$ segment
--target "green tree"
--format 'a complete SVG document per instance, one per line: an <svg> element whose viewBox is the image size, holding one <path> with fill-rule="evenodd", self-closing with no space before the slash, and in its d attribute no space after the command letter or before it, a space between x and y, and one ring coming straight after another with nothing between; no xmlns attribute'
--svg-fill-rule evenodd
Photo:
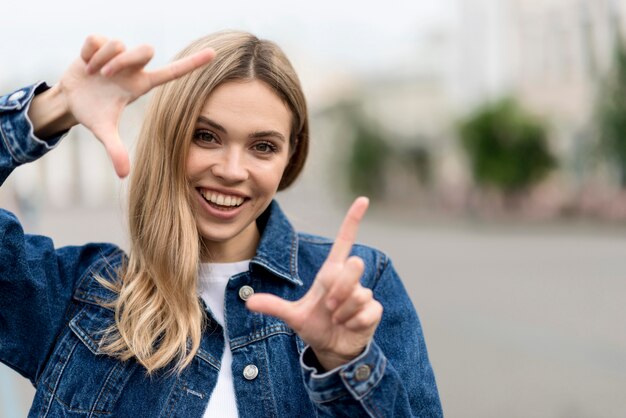
<svg viewBox="0 0 626 418"><path fill-rule="evenodd" d="M618 170L621 188L626 188L626 49L620 36L616 42L613 66L608 76L600 86L600 94L596 106L596 121L600 142L600 150Z"/></svg>
<svg viewBox="0 0 626 418"><path fill-rule="evenodd" d="M358 194L364 194L374 199L381 198L384 192L385 172L385 165L390 152L390 149L380 131L369 123L362 117L356 117L352 116L352 124L354 131L354 138L348 161L349 186L352 191Z"/></svg>
<svg viewBox="0 0 626 418"><path fill-rule="evenodd" d="M527 113L512 99L504 99L495 103L484 106L461 122L459 130L462 146L468 156L474 181L482 188L496 188L508 198L513 197L527 191L546 176L549 171L555 166L556 162L548 147L547 130L540 122Z"/></svg>

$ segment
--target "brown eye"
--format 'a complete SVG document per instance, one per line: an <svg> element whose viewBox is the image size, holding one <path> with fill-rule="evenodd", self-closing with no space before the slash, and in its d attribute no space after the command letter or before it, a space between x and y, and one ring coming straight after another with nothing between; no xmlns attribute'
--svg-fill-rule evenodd
<svg viewBox="0 0 626 418"><path fill-rule="evenodd" d="M261 142L254 145L254 150L259 152L262 153L273 153L277 152L278 148L273 144L269 142Z"/></svg>
<svg viewBox="0 0 626 418"><path fill-rule="evenodd" d="M212 132L205 130L197 130L194 134L193 139L199 142L206 143L213 143L217 142L217 138L216 137Z"/></svg>

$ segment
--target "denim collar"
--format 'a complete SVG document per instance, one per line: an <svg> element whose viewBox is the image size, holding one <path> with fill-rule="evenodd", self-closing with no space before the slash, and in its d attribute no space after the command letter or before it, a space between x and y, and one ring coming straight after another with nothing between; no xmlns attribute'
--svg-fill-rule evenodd
<svg viewBox="0 0 626 418"><path fill-rule="evenodd" d="M258 266L266 270L275 276L302 287L303 283L298 276L297 259L298 261L298 235L281 209L274 199L265 212L261 215L257 221L258 226L261 232L261 237L256 254L251 261L251 268Z"/></svg>
<svg viewBox="0 0 626 418"><path fill-rule="evenodd" d="M274 199L257 221L261 234L261 238L256 254L250 262L251 268L259 267L267 271L274 276L301 287L303 283L298 276L297 260L298 252L298 235L276 201ZM93 266L81 279L74 295L76 299L97 304L106 301L113 301L116 295L110 290L102 286L95 280L94 276L105 277L112 281L117 275L117 269L125 261L125 256L122 251L117 250L110 254L103 254L102 259Z"/></svg>

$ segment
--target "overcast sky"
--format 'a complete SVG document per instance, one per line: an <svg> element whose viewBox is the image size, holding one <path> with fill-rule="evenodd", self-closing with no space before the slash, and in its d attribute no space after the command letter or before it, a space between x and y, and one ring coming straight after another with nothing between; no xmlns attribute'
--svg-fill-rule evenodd
<svg viewBox="0 0 626 418"><path fill-rule="evenodd" d="M76 56L85 36L90 33L98 33L122 39L130 46L142 43L151 43L156 49L155 65L165 62L190 41L205 34L222 29L244 29L276 41L285 49L304 79L315 73L322 75L340 69L349 72L383 71L417 51L420 40L433 30L450 24L454 17L454 0L391 0L387 1L339 0L321 0L301 2L290 0L267 0L261 1L241 0L221 1L176 0L165 2L142 0L65 0L43 1L3 1L0 22L4 37L0 46L0 86L4 89L44 78L54 83L68 63Z"/></svg>

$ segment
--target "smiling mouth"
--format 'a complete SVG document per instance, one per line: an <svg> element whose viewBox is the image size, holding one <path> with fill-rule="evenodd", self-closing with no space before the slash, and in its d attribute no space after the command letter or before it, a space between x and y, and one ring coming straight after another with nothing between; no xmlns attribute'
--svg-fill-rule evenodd
<svg viewBox="0 0 626 418"><path fill-rule="evenodd" d="M220 210L231 210L239 207L243 204L246 199L242 197L238 196L229 195L201 189L197 189L207 203L213 207Z"/></svg>

